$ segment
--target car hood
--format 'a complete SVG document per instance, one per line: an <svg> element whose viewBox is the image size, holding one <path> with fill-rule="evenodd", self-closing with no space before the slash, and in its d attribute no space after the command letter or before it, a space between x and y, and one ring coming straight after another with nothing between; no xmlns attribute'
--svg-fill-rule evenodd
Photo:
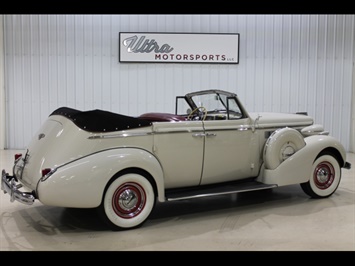
<svg viewBox="0 0 355 266"><path fill-rule="evenodd" d="M262 128L269 127L283 127L287 126L292 127L303 127L308 126L313 124L313 120L310 116L302 114L277 113L265 112L252 112L254 113L249 113L250 118L254 121L256 127Z"/></svg>

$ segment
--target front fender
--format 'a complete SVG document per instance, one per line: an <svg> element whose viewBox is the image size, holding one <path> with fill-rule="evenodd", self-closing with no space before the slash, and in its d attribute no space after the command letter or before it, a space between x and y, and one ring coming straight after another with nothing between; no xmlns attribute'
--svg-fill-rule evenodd
<svg viewBox="0 0 355 266"><path fill-rule="evenodd" d="M105 187L111 178L118 172L131 167L143 169L152 176L156 183L159 201L165 201L163 172L160 164L156 158L150 153L145 150L136 148L117 148L103 151L92 154L59 167L56 170L47 180L38 182L36 191L38 199L45 205L80 208L94 208L100 205Z"/></svg>
<svg viewBox="0 0 355 266"><path fill-rule="evenodd" d="M341 143L333 137L324 135L315 135L305 138L306 145L290 157L284 161L274 170L265 169L258 179L258 181L268 184L276 184L279 186L304 183L304 182L308 182L312 174L312 166L314 161L321 151L328 149L336 153L341 167L345 166L346 158L346 151Z"/></svg>

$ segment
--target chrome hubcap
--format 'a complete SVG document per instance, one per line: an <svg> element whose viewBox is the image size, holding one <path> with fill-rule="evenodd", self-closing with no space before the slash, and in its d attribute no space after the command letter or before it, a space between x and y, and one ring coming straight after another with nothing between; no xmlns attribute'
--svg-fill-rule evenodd
<svg viewBox="0 0 355 266"><path fill-rule="evenodd" d="M316 168L314 172L314 177L315 185L320 189L325 189L329 188L332 184L334 180L335 175L335 171L333 165L328 162L321 162Z"/></svg>
<svg viewBox="0 0 355 266"><path fill-rule="evenodd" d="M125 189L122 194L119 196L118 203L121 209L128 211L132 209L137 204L138 200L138 198L136 192L132 190L128 189Z"/></svg>
<svg viewBox="0 0 355 266"><path fill-rule="evenodd" d="M113 209L117 215L123 218L127 218L127 219L135 217L141 213L144 208L146 201L146 197L144 189L140 185L136 183L125 183L116 189L112 199L112 205Z"/></svg>

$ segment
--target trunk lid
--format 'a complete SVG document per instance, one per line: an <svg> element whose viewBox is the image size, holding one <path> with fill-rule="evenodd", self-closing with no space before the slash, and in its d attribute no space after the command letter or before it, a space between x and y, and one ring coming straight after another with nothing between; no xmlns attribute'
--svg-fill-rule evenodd
<svg viewBox="0 0 355 266"><path fill-rule="evenodd" d="M41 170L46 167L46 159L48 152L53 150L53 147L56 147L59 141L59 139L63 131L63 125L59 122L55 120L51 119L47 119L37 132L33 137L28 146L27 153L19 163L20 168L23 167L23 171L22 174L16 173L17 177L18 177L27 185L34 190L38 181L41 177ZM61 147L62 150L65 147Z"/></svg>

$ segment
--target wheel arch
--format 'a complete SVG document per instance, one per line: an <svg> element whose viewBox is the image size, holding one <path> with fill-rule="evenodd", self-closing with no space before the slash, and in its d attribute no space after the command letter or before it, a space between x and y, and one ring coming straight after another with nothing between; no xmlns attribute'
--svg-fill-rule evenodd
<svg viewBox="0 0 355 266"><path fill-rule="evenodd" d="M120 176L125 175L123 174L134 173L139 174L143 176L148 179L148 180L152 185L155 195L158 196L158 189L156 181L152 175L146 170L142 168L136 167L129 167L119 171L110 178L105 187L102 197L103 198L106 191L109 186L114 180Z"/></svg>
<svg viewBox="0 0 355 266"><path fill-rule="evenodd" d="M160 202L165 201L165 194L164 175L163 170L159 161L153 154L148 151L142 149L136 148L124 148L128 155L125 160L121 162L122 164L115 168L114 172L106 183L105 188L106 189L110 182L114 180L119 176L130 172L139 173L146 177L150 182L153 186L154 192ZM138 157L141 160L137 160Z"/></svg>
<svg viewBox="0 0 355 266"><path fill-rule="evenodd" d="M330 154L334 155L334 156L339 163L339 164L342 168L345 163L345 161L342 155L339 151L339 150L333 147L328 147L320 151L317 157L321 155L322 154L330 153Z"/></svg>
<svg viewBox="0 0 355 266"><path fill-rule="evenodd" d="M314 136L310 136L305 138L306 144L306 146L312 146L313 148L313 152L317 152L315 158L319 156L320 154L328 152L333 154L339 163L341 168L345 166L346 160L346 151L344 147L340 142L340 141L331 136L327 136L315 135Z"/></svg>

